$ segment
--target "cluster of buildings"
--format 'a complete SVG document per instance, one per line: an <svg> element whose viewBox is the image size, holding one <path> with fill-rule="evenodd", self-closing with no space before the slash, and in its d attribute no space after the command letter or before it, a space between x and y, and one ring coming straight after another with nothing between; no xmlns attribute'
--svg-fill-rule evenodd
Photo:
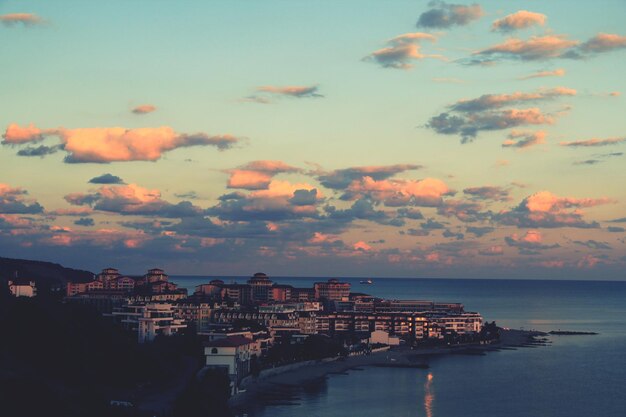
<svg viewBox="0 0 626 417"><path fill-rule="evenodd" d="M465 311L462 304L415 300L389 300L351 291L350 283L332 279L315 283L310 289L275 283L265 273L256 273L244 283L226 283L222 280L214 280L196 287L193 295L169 281L168 275L162 269L150 269L146 274L138 276L121 275L115 268L106 268L89 282L67 283L65 301L90 304L130 331L135 332L140 343L150 342L160 335L166 336L175 334L192 325L204 342L206 368L220 368L230 375L234 393L244 377L250 374L253 361L262 359L271 346L278 343L300 343L312 335L320 335L342 341L348 350L355 348L352 344L384 344L391 345L429 340L440 340L450 335L471 335L480 333L483 320L479 313Z"/></svg>

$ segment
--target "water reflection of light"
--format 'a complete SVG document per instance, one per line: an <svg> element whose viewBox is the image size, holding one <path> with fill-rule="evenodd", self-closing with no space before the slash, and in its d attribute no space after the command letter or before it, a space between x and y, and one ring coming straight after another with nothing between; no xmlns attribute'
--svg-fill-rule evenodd
<svg viewBox="0 0 626 417"><path fill-rule="evenodd" d="M432 373L428 373L426 381L424 388L425 395L424 396L424 405L426 417L433 417L433 405L434 395L431 388L433 377Z"/></svg>

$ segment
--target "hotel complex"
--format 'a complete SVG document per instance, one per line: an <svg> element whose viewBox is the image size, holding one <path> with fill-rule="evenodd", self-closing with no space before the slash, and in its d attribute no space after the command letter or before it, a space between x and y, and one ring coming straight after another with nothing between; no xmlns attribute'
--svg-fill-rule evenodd
<svg viewBox="0 0 626 417"><path fill-rule="evenodd" d="M190 329L204 340L205 368L222 370L230 376L232 392L236 392L242 380L252 372L252 361L262 361L274 344L298 345L314 335L341 343L349 354L360 354L371 350L371 346L407 344L413 346L423 343L455 343L468 340L476 340L483 326L483 319L478 312L466 312L462 303L438 302L423 300L390 300L351 291L351 284L337 279L315 282L312 288L302 288L273 282L266 274L257 272L244 283L229 283L216 279L196 287L193 294L171 282L164 270L155 268L142 275L124 275L114 268L106 268L90 280L79 282L67 282L65 289L65 301L90 305L136 336L138 343L146 343ZM34 281L13 280L8 282L10 292L15 296L33 297L37 293Z"/></svg>

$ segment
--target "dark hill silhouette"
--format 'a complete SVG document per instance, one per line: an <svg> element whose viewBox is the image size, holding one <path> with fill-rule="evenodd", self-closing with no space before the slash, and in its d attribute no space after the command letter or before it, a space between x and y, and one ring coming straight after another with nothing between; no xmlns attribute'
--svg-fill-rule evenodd
<svg viewBox="0 0 626 417"><path fill-rule="evenodd" d="M87 282L92 280L94 275L92 272L63 267L62 265L54 263L41 261L8 258L0 257L0 282L5 282L9 279L15 278L17 272L17 277L23 280L28 279L32 279L39 285L64 284L68 281L79 282Z"/></svg>

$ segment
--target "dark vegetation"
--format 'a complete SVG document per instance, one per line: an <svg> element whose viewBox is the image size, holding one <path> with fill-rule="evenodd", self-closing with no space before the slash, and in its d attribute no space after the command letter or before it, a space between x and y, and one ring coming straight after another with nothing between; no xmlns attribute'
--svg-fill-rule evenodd
<svg viewBox="0 0 626 417"><path fill-rule="evenodd" d="M348 354L343 345L337 341L322 335L310 335L303 343L295 344L291 344L287 342L276 344L270 348L267 355L263 360L262 368L284 365L300 361L312 360L316 360Z"/></svg>
<svg viewBox="0 0 626 417"><path fill-rule="evenodd" d="M37 297L31 299L7 297L4 289L0 294L0 327L2 331L2 342L0 346L0 416L95 416L140 415L133 409L109 408L109 400L114 399L132 402L141 392L174 376L185 355L198 355L200 347L194 335L158 339L152 344L138 345L132 335L124 331L111 321L85 306L74 304L65 304Z"/></svg>

